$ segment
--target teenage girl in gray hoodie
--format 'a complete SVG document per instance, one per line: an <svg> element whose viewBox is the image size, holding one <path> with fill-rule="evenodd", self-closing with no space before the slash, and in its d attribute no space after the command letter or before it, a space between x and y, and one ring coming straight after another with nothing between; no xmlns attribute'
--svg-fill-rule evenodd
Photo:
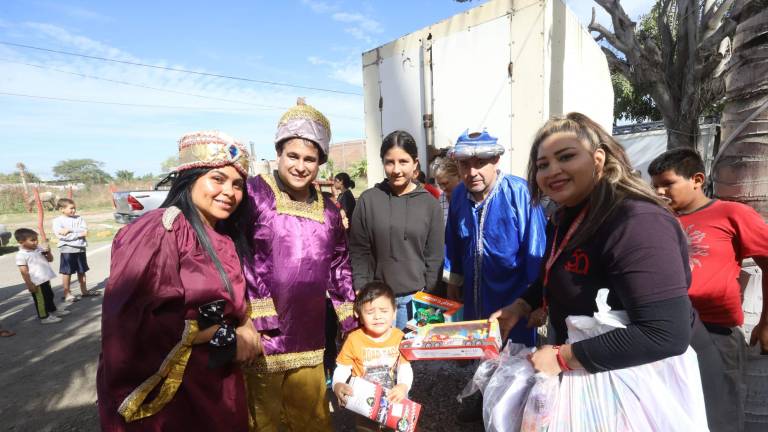
<svg viewBox="0 0 768 432"><path fill-rule="evenodd" d="M438 201L421 186L411 182L413 172L418 168L418 153L414 138L408 132L396 131L389 134L383 141L380 154L387 179L361 194L352 217L349 244L355 289L359 290L367 283L373 280L385 281L396 294L397 309L396 326L402 330L407 322L412 295L418 291L432 288L437 283L443 258L444 242L444 227L442 211Z"/></svg>

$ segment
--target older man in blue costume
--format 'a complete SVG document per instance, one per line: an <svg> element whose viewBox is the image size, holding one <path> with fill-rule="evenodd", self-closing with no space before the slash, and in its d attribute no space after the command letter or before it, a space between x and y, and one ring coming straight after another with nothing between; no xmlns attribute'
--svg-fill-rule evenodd
<svg viewBox="0 0 768 432"><path fill-rule="evenodd" d="M262 335L264 354L246 373L251 417L257 431L274 431L286 429L290 431L331 431L330 416L327 402L323 356L325 341L326 295L330 297L344 332L356 327L352 309L354 297L346 235L339 211L328 196L317 191L312 184L318 173L319 166L327 160L330 137L330 123L319 111L301 102L287 111L280 120L275 141L278 159L278 170L271 174L262 174L248 180L248 200L250 217L247 221L253 255L243 263L254 326Z"/></svg>
<svg viewBox="0 0 768 432"><path fill-rule="evenodd" d="M545 247L545 219L540 207L532 207L526 181L516 176L502 174L498 169L499 160L505 149L487 132L469 134L466 130L459 138L450 156L457 160L462 181L452 192L445 237L446 246L443 278L447 285L448 297L464 302L464 319L481 319L489 317L497 308L510 304L525 292L527 288L538 276ZM456 418L461 422L473 422L482 420L482 397L472 397L463 404ZM535 341L535 329L529 329L524 319L509 334L513 342L533 345Z"/></svg>
<svg viewBox="0 0 768 432"><path fill-rule="evenodd" d="M545 234L546 220L539 206L531 206L527 182L519 177L501 173L498 169L498 162L505 149L487 132L469 134L467 130L458 140L450 155L458 162L462 182L452 193L446 229L446 249L443 278L448 285L448 296L461 300L460 290L463 286L464 319L485 319L498 308L510 304L519 297L538 276L545 247ZM521 322L510 333L511 341L532 346L535 341L535 329L527 329L527 323Z"/></svg>

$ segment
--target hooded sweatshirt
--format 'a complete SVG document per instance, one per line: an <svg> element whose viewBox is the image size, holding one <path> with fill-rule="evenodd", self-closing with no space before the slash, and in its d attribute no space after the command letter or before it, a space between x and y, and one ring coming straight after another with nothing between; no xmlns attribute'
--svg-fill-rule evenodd
<svg viewBox="0 0 768 432"><path fill-rule="evenodd" d="M420 185L410 193L398 196L393 193L387 180L362 193L352 216L349 244L355 290L359 290L367 283L374 280L385 281L397 295L404 295L425 289L431 289L437 283L443 259L444 241L444 227L442 210L438 201Z"/></svg>

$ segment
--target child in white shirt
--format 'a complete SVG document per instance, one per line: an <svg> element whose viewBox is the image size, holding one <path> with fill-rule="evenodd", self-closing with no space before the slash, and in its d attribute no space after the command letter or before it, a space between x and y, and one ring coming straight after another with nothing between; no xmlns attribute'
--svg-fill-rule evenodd
<svg viewBox="0 0 768 432"><path fill-rule="evenodd" d="M54 303L54 298L50 282L56 275L49 263L53 260L53 256L48 248L39 247L37 233L30 229L22 228L14 231L14 237L20 246L15 260L27 288L32 295L36 312L42 324L49 324L61 321L60 317L69 314L69 311L57 309Z"/></svg>
<svg viewBox="0 0 768 432"><path fill-rule="evenodd" d="M80 299L71 294L70 286L71 282L71 275L76 274L79 282L82 297L98 296L99 293L87 291L85 274L89 269L86 257L86 245L87 227L84 219L76 213L76 207L73 200L66 198L58 199L57 209L63 214L53 220L53 232L57 236L60 253L60 271L64 293L64 300L71 303Z"/></svg>

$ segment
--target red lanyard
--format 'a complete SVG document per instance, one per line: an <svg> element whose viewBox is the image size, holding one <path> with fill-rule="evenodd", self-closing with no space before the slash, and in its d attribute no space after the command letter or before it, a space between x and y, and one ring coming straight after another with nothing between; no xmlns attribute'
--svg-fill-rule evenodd
<svg viewBox="0 0 768 432"><path fill-rule="evenodd" d="M589 206L585 206L580 212L572 223L565 236L558 247L556 247L559 225L556 226L550 255L545 264L545 271L543 279L543 285L545 289L548 284L550 271L554 264L561 254L574 234L585 218ZM546 297L544 300L546 306Z"/></svg>

